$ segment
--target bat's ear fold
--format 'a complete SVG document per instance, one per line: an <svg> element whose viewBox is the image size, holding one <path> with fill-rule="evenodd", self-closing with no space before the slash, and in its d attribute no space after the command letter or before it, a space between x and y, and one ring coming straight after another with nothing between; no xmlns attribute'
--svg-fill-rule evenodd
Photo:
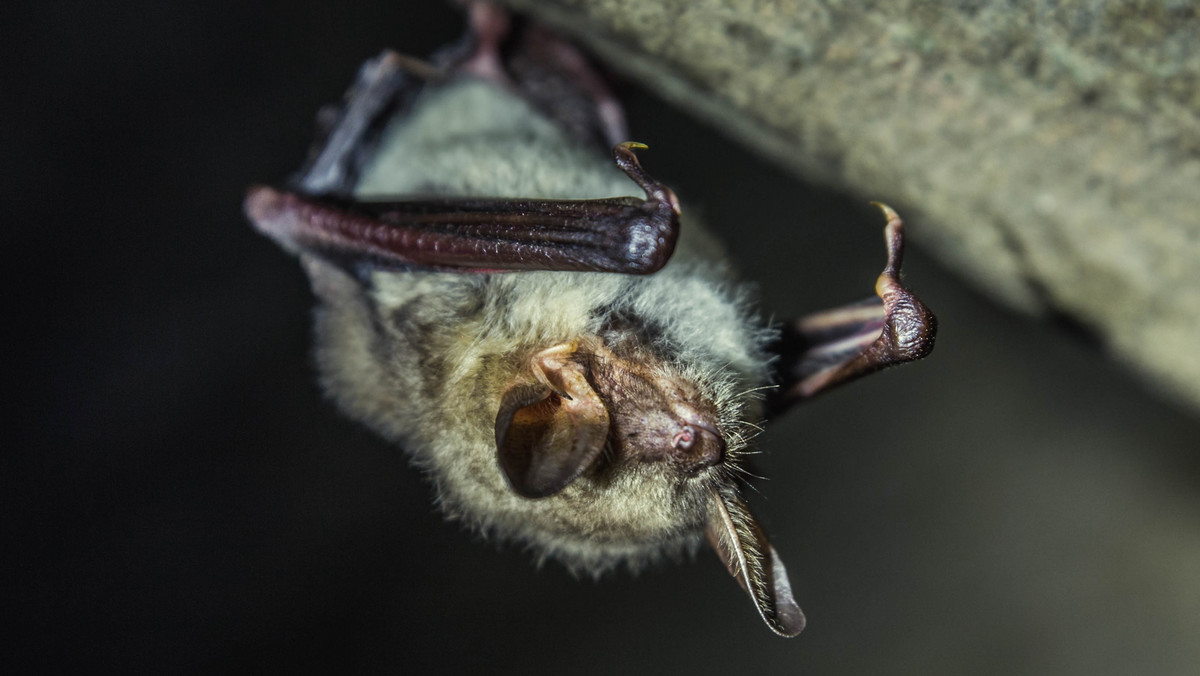
<svg viewBox="0 0 1200 676"><path fill-rule="evenodd" d="M557 493L591 466L603 451L608 436L609 418L606 408L586 377L587 363L570 345L560 345L541 352L532 360L533 370L539 382L513 385L503 395L495 426L499 463L512 489L524 498L541 498Z"/></svg>
<svg viewBox="0 0 1200 676"><path fill-rule="evenodd" d="M762 618L775 633L787 637L795 636L803 630L806 622L805 616L794 600L786 570L778 554L770 544L761 528L744 503L732 490L713 490L706 534L711 545L733 576L752 598Z"/></svg>

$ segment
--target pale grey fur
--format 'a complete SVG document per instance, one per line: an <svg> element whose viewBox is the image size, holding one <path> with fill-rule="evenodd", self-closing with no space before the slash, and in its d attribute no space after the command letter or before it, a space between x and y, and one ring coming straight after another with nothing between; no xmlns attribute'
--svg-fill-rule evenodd
<svg viewBox="0 0 1200 676"><path fill-rule="evenodd" d="M372 270L363 281L330 264L306 255L305 263L322 304L317 316L318 362L325 387L343 410L401 445L432 478L444 512L478 531L528 544L540 558L557 558L573 570L597 574L623 561L631 566L694 547L708 518L709 486L735 480L727 468L709 470L687 480L660 464L648 463L600 477L585 475L557 494L540 500L520 497L509 488L497 462L494 424L502 393L512 383L529 377L529 358L541 349L610 330L615 318L648 329L639 335L666 370L689 380L717 406L730 457L736 459L761 409L749 392L767 381L764 345L773 336L748 311L745 289L735 284L721 248L685 215L681 239L671 262L660 272L644 277L599 273L536 272L481 274ZM605 155L577 145L520 99L485 81L465 81L427 91L410 115L388 130L375 163L363 174L358 197L408 194L576 198L644 195Z"/></svg>

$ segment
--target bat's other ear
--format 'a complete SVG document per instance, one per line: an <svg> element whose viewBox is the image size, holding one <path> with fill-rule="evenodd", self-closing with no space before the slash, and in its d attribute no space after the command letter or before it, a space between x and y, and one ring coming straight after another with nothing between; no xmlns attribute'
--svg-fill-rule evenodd
<svg viewBox="0 0 1200 676"><path fill-rule="evenodd" d="M532 361L533 371L539 382L513 385L504 393L496 420L495 431L499 463L512 489L525 498L541 498L557 493L588 469L602 453L608 436L609 416L603 403L587 379L587 359L570 344L552 347L537 354Z"/></svg>
<svg viewBox="0 0 1200 676"><path fill-rule="evenodd" d="M733 576L752 598L762 618L775 633L787 637L794 637L803 630L806 622L805 616L794 600L786 570L778 554L770 544L761 528L744 503L732 490L713 490L706 534L711 545Z"/></svg>

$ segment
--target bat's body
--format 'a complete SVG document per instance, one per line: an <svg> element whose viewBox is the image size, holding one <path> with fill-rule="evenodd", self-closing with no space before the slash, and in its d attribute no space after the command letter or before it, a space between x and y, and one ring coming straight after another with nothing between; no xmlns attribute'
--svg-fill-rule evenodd
<svg viewBox="0 0 1200 676"><path fill-rule="evenodd" d="M474 32L464 45L444 52L436 66L414 64L389 53L369 64L290 192L253 188L246 209L258 228L301 257L321 304L317 317L318 363L325 388L342 409L405 448L432 479L444 511L477 531L517 541L580 572L598 573L623 563L633 566L693 548L704 534L774 631L791 637L805 626L782 563L738 495L747 443L765 416L861 375L927 354L933 343L934 317L898 281L904 229L888 207L888 262L871 300L768 328L751 308L719 245L683 213L672 191L642 171L631 143L611 144L625 140L620 108L567 44L532 28L519 55L505 62L498 47L508 26L495 9L478 3L472 10Z"/></svg>
<svg viewBox="0 0 1200 676"><path fill-rule="evenodd" d="M587 272L537 272L470 274L372 269L365 286L327 263L312 259L324 302L318 318L319 362L325 385L344 410L405 447L430 473L446 511L474 528L521 540L577 569L596 572L624 559L633 563L697 542L706 517L706 476L685 477L652 463L630 473L603 472L578 479L556 494L535 501L515 494L496 465L495 417L506 389L527 376L533 355L553 345L596 343L618 355L686 378L716 405L722 428L741 433L741 421L760 422L761 398L748 395L768 378L763 349L773 334L751 319L717 245L689 221L669 263L654 275L634 276ZM441 90L419 102L407 124L391 131L360 184L359 197L405 194L556 198L637 195L641 190L603 154L585 151L516 96L485 82L467 81Z"/></svg>

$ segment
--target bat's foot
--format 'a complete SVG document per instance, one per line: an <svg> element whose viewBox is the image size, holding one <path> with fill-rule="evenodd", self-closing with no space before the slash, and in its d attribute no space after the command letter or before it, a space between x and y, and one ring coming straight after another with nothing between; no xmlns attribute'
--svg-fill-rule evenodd
<svg viewBox="0 0 1200 676"><path fill-rule="evenodd" d="M887 263L875 284L876 297L802 318L785 327L778 347L780 356L779 369L780 390L769 406L773 413L779 413L794 404L893 365L922 358L928 355L934 347L937 323L934 315L915 294L901 284L900 275L904 243L904 225L897 213L886 205L875 203L886 216Z"/></svg>

